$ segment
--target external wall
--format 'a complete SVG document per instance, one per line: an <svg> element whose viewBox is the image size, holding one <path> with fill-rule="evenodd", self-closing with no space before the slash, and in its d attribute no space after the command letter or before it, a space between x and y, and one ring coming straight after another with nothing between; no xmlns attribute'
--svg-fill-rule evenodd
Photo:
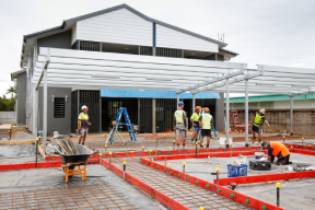
<svg viewBox="0 0 315 210"><path fill-rule="evenodd" d="M76 40L81 40L98 42L115 43L140 46L153 46L153 37L156 37L156 47L180 49L218 53L219 49L218 44L202 38L203 37L197 37L188 32L186 33L168 26L162 25L158 23L156 25L156 32L154 35L152 22L126 9L121 9L119 10L78 21L72 32L72 45Z"/></svg>
<svg viewBox="0 0 315 210"><path fill-rule="evenodd" d="M47 106L48 104L47 111L48 109L47 118L48 122L47 123L47 130L48 134L52 134L53 131L57 131L60 133L66 134L70 133L71 129L71 89L67 88L53 88L49 87L48 89ZM66 98L65 111L65 118L54 118L54 97L62 97ZM38 110L39 108L38 119L38 130L42 130L43 126L43 93L42 88L40 88L39 93Z"/></svg>
<svg viewBox="0 0 315 210"><path fill-rule="evenodd" d="M218 45L210 42L190 35L185 33L179 32L173 29L157 24L157 31L156 33L157 41L156 43L157 47L173 48L180 49L194 50L199 51L214 52L218 52Z"/></svg>
<svg viewBox="0 0 315 210"><path fill-rule="evenodd" d="M102 100L102 126L104 131L108 131L108 128L111 127L111 121L116 119L115 118L118 108L122 106L127 108L131 119L132 123L139 126L139 131L143 133L148 133L152 132L152 98L147 98L143 99L139 98L107 98L103 97ZM171 131L174 127L173 120L174 112L176 109L176 99L156 99L156 132L164 132ZM217 129L221 130L223 121L223 109L219 107L223 101L214 99L197 99L195 104L204 107L209 107L214 118L216 124L215 125ZM192 99L185 99L183 101L185 105L184 108L189 118L192 113ZM189 122L191 128L191 124L189 120Z"/></svg>
<svg viewBox="0 0 315 210"><path fill-rule="evenodd" d="M310 135L314 136L315 134L315 129L314 131L315 123L315 109L311 110L295 110L294 113L294 117L293 132L297 134L305 135L306 136ZM289 132L290 130L290 111L288 110L267 110L266 117L266 118L269 122L271 126L271 129L265 128L267 131L276 132ZM239 111L238 113L239 119L241 123L244 123L244 111ZM249 117L249 122L251 123L254 117L255 111L251 111Z"/></svg>
<svg viewBox="0 0 315 210"><path fill-rule="evenodd" d="M133 45L152 46L152 32L153 28L152 23L133 13L126 9L121 9L116 11L108 13L93 17L77 22L72 42L76 40L81 40L102 42L115 43L128 44Z"/></svg>
<svg viewBox="0 0 315 210"><path fill-rule="evenodd" d="M261 108L266 108L267 111L266 116L267 120L271 123L271 131L290 131L290 101L274 101L272 102L261 102L249 103L250 115L250 123L254 117L255 111ZM315 100L295 100L294 103L294 125L293 129L294 133L305 135L315 135L315 129L314 131L315 121ZM239 118L242 124L244 121L244 104L240 103L231 104L231 111L238 111Z"/></svg>
<svg viewBox="0 0 315 210"><path fill-rule="evenodd" d="M25 125L26 123L26 73L25 73L18 75L18 77L16 80L16 123Z"/></svg>
<svg viewBox="0 0 315 210"><path fill-rule="evenodd" d="M37 42L37 46L40 47L46 47L57 48L70 49L71 47L71 42L72 32L70 31L65 31L67 32L60 33L43 38L38 40Z"/></svg>
<svg viewBox="0 0 315 210"><path fill-rule="evenodd" d="M290 109L290 101L274 101L272 102L255 102L249 103L249 105L250 109L255 110L256 110L263 107L264 108L274 110L279 110ZM294 109L296 110L315 109L315 100L295 100L294 103ZM231 103L231 109L234 110L243 110L244 108L244 103Z"/></svg>

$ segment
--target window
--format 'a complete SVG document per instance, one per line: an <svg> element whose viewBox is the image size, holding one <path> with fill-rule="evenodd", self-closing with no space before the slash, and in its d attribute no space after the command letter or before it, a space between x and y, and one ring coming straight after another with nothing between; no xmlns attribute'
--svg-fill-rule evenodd
<svg viewBox="0 0 315 210"><path fill-rule="evenodd" d="M54 118L65 118L65 106L66 102L64 97L55 97L54 100Z"/></svg>
<svg viewBox="0 0 315 210"><path fill-rule="evenodd" d="M153 52L151 51L153 50L152 47L144 46L140 46L139 50L140 50L139 54L141 55L145 55L152 56Z"/></svg>
<svg viewBox="0 0 315 210"><path fill-rule="evenodd" d="M183 57L183 51L180 49L165 48L157 47L156 50L156 54L157 56L168 57L172 57L179 58Z"/></svg>
<svg viewBox="0 0 315 210"><path fill-rule="evenodd" d="M79 46L80 46L80 50L95 51L100 51L100 46L102 45L98 42L84 41L80 41Z"/></svg>

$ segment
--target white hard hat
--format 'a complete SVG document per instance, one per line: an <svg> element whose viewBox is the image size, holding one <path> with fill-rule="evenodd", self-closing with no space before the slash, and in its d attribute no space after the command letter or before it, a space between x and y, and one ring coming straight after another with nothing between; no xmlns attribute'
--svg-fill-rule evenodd
<svg viewBox="0 0 315 210"><path fill-rule="evenodd" d="M259 111L260 113L265 114L266 110L265 108L261 108Z"/></svg>
<svg viewBox="0 0 315 210"><path fill-rule="evenodd" d="M81 108L82 110L87 109L89 108L85 105L84 104Z"/></svg>

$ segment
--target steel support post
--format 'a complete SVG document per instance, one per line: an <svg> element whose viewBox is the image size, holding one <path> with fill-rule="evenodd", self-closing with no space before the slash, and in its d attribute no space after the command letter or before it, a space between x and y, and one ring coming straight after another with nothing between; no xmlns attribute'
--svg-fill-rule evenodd
<svg viewBox="0 0 315 210"><path fill-rule="evenodd" d="M228 141L230 137L230 99L229 92L230 94L229 85L229 79L227 79L226 82L226 136Z"/></svg>
<svg viewBox="0 0 315 210"><path fill-rule="evenodd" d="M48 113L47 109L48 103L48 93L47 76L47 69L44 69L44 74L43 83L44 81L43 88L43 132L44 146L45 150L43 151L46 151L47 132L47 117Z"/></svg>
<svg viewBox="0 0 315 210"><path fill-rule="evenodd" d="M294 120L294 116L292 115L294 115L293 110L294 112L294 104L293 95L290 95L290 135L294 134L293 133Z"/></svg>
<svg viewBox="0 0 315 210"><path fill-rule="evenodd" d="M249 141L249 106L248 89L248 79L246 79L245 82L245 145L248 145Z"/></svg>
<svg viewBox="0 0 315 210"><path fill-rule="evenodd" d="M155 135L156 131L156 99L152 99L152 133L154 133Z"/></svg>
<svg viewBox="0 0 315 210"><path fill-rule="evenodd" d="M192 113L194 113L195 108L196 104L196 100L195 95L192 95Z"/></svg>
<svg viewBox="0 0 315 210"><path fill-rule="evenodd" d="M32 103L32 113L33 111L32 116L33 116L32 123L32 134L35 136L39 135L38 134L38 120L37 122L38 118L38 90L36 90L36 86L34 86L32 90L33 91L32 96L33 94Z"/></svg>

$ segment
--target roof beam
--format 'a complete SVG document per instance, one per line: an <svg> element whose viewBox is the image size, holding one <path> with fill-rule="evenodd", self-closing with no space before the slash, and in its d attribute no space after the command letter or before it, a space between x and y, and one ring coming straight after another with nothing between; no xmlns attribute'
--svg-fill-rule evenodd
<svg viewBox="0 0 315 210"><path fill-rule="evenodd" d="M262 71L258 72L248 74L248 73L240 77L233 78L228 80L229 85L240 82L245 80L249 80L251 79L259 76L262 75ZM213 90L213 89L225 86L226 82L227 81L224 81L214 84L199 89L198 92L201 91L206 91ZM193 94L197 93L196 90L191 92Z"/></svg>
<svg viewBox="0 0 315 210"><path fill-rule="evenodd" d="M193 87L189 88L187 90L177 93L180 94L184 92L189 91L193 92L203 87L213 83L220 82L220 81L228 79L239 75L243 74L244 70L238 70L224 74L222 77L218 78L215 78L205 82L201 84L195 85Z"/></svg>
<svg viewBox="0 0 315 210"><path fill-rule="evenodd" d="M37 91L39 87L43 78L45 73L47 70L49 64L49 60L46 60L45 64L42 70L36 85L36 89Z"/></svg>
<svg viewBox="0 0 315 210"><path fill-rule="evenodd" d="M41 47L38 59L44 61L45 56L49 53L52 60L50 61L55 62L57 58L77 59L86 61L90 60L94 61L100 61L128 63L153 64L158 64L159 66L163 66L167 65L180 67L185 66L194 68L195 67L199 67L207 70L210 68L235 69L240 69L245 65L244 63L226 62L218 61L202 60L192 59L172 58L156 56L144 56L125 54L114 53L98 52L87 51L75 50L64 49L52 48L43 48Z"/></svg>
<svg viewBox="0 0 315 210"><path fill-rule="evenodd" d="M265 71L265 72L288 73L306 74L313 74L315 73L315 69L308 68L304 68L288 67L278 66L266 65L258 64L257 67L259 69L261 69Z"/></svg>

